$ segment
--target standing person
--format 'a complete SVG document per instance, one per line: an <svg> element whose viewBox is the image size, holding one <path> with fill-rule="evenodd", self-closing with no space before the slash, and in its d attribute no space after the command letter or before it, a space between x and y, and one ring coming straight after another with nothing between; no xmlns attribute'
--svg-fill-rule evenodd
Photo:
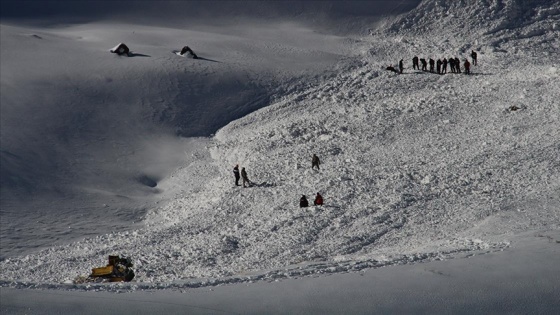
<svg viewBox="0 0 560 315"><path fill-rule="evenodd" d="M470 73L470 64L468 60L469 59L465 59L464 66L465 70L465 74L469 75Z"/></svg>
<svg viewBox="0 0 560 315"><path fill-rule="evenodd" d="M446 74L447 73L447 69L448 61L445 57L442 62L442 74Z"/></svg>
<svg viewBox="0 0 560 315"><path fill-rule="evenodd" d="M461 73L460 62L460 60L457 56L455 59L456 72L459 73Z"/></svg>
<svg viewBox="0 0 560 315"><path fill-rule="evenodd" d="M243 188L250 187L251 183L249 179L248 178L247 174L244 167L243 167L241 171L241 176L243 180ZM247 186L246 185L247 183Z"/></svg>
<svg viewBox="0 0 560 315"><path fill-rule="evenodd" d="M309 205L308 201L305 195L301 195L303 196L300 199L300 206L301 208L306 207L310 206Z"/></svg>
<svg viewBox="0 0 560 315"><path fill-rule="evenodd" d="M477 54L473 49L471 52L471 56L473 61L473 65L475 65L476 67L477 63Z"/></svg>
<svg viewBox="0 0 560 315"><path fill-rule="evenodd" d="M437 73L437 74L441 74L441 69L442 63L441 59L438 59L436 63Z"/></svg>
<svg viewBox="0 0 560 315"><path fill-rule="evenodd" d="M431 58L429 59L430 71L432 73L434 73L434 67L435 61Z"/></svg>
<svg viewBox="0 0 560 315"><path fill-rule="evenodd" d="M455 59L451 57L452 58L449 58L450 69L452 73L455 73L456 71L455 63Z"/></svg>
<svg viewBox="0 0 560 315"><path fill-rule="evenodd" d="M235 184L236 186L240 186L239 183L240 175L239 168L238 164L236 164L233 170L233 171L235 178Z"/></svg>
<svg viewBox="0 0 560 315"><path fill-rule="evenodd" d="M403 63L403 59L402 58L399 62L399 69L401 75L403 72L404 67Z"/></svg>
<svg viewBox="0 0 560 315"><path fill-rule="evenodd" d="M314 169L315 165L319 171L320 168L319 165L320 165L320 161L318 157L314 154L313 153L312 162L312 169Z"/></svg>
<svg viewBox="0 0 560 315"><path fill-rule="evenodd" d="M421 59L420 60L422 64L422 71L427 71L427 64L426 59L423 58Z"/></svg>
<svg viewBox="0 0 560 315"><path fill-rule="evenodd" d="M414 56L412 60L413 62L413 70L420 70L419 64L419 60L417 56Z"/></svg>
<svg viewBox="0 0 560 315"><path fill-rule="evenodd" d="M321 193L317 192L314 202L315 207L316 206L321 205L323 205L323 197L319 194Z"/></svg>

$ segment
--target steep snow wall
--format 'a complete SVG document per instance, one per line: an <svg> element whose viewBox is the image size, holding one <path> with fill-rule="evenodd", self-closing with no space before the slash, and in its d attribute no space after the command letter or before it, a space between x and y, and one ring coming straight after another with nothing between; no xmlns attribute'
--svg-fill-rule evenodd
<svg viewBox="0 0 560 315"><path fill-rule="evenodd" d="M431 1L426 0L421 2L416 9L408 12L396 19L396 23L387 28L391 31L413 33L421 33L430 34L435 37L439 36L447 30L464 31L456 36L476 36L480 34L491 34L508 29L512 30L522 28L531 24L539 24L539 22L546 22L543 26L549 29L555 28L554 23L560 13L560 5L557 1L545 0L462 0L458 1L448 0ZM555 20L548 19L556 16ZM444 25L444 30L440 27Z"/></svg>
<svg viewBox="0 0 560 315"><path fill-rule="evenodd" d="M468 0L456 1L439 0L441 1L423 1L414 9L395 18L393 23L384 24L371 34L391 34L391 43L376 41L367 53L377 62L384 65L395 64L399 59L404 57L406 67L410 67L411 57L416 55L422 58L442 59L451 57L470 58L471 49L477 51L479 59L500 60L505 68L516 66L520 60L533 59L545 65L553 65L557 62L560 49L560 34L558 21L560 20L560 5L559 1L490 0L472 1ZM394 50L386 51L385 47L394 47L396 44L402 54L393 54Z"/></svg>
<svg viewBox="0 0 560 315"><path fill-rule="evenodd" d="M511 40L518 40L539 36L539 41L525 41L520 49L543 49L548 50L545 44L549 44L551 50L558 46L560 11L560 5L559 1L543 0L465 0L458 1L443 0L439 1L423 1L416 9L406 13L396 19L397 20L383 31L388 31L396 35L407 36L412 40L419 40L431 42L447 42L453 45L457 42L469 43L478 48L477 42L486 42L500 50L500 44Z"/></svg>

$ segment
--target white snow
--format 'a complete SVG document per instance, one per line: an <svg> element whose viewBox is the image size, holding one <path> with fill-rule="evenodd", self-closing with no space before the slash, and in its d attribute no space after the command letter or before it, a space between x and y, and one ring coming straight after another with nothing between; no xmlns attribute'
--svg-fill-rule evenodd
<svg viewBox="0 0 560 315"><path fill-rule="evenodd" d="M2 287L2 311L9 314L19 312L52 314L69 313L92 314L107 313L154 314L164 311L168 314L283 314L287 313L306 314L369 314L374 313L427 314L439 313L454 314L556 314L560 309L557 292L557 285L560 280L556 261L560 253L558 244L548 240L551 235L529 233L516 238L515 246L499 253L476 255L464 258L416 264L407 264L352 273L320 274L302 278L196 288L186 288L174 290L137 290L118 294L106 291L24 290Z"/></svg>
<svg viewBox="0 0 560 315"><path fill-rule="evenodd" d="M199 19L187 29L177 22L145 23L107 20L48 27L9 21L1 26L1 56L2 206L0 280L3 296L10 297L10 313L18 312L17 294L34 294L30 289L48 289L71 299L66 290L81 291L91 297L98 291L144 295L143 290L162 290L180 300L195 290L222 290L220 304L242 314L262 311L228 301L234 296L241 301L257 291L292 290L301 286L335 285L340 281L374 291L372 284L361 284L356 273L390 278L405 270L448 269L460 278L444 284L437 281L446 271L428 273L436 294L414 296L437 301L449 285L462 285L475 292L477 283L486 288L501 277L516 277L515 273L490 274L487 283L468 282L488 268L507 268L509 254L526 261L535 256L534 275L560 271L557 265L560 218L560 85L558 81L559 34L555 26L560 10L558 2L489 1L490 5L425 0L412 10L392 4L381 6L386 15L353 17L351 11L331 17L345 32L324 24L325 15L317 14L317 25L305 15L279 15L266 20L233 15L205 23ZM132 257L137 275L133 282L113 284L72 284L73 279L105 264L108 254ZM472 48L478 52L478 65L472 67L472 75L456 74L438 75L412 70L411 57L469 57ZM365 312L375 305L357 301L337 312L327 297L344 293L322 291L318 302L328 313ZM390 312L411 312L426 305L416 301L401 309L392 302L401 284L375 300ZM496 301L469 294L472 312L506 312L510 309L484 308ZM245 167L254 186L247 188L234 186L233 165ZM317 191L324 196L325 206L299 209L298 200L303 193L311 200ZM106 47L124 41L133 53L128 57L108 53ZM553 299L534 297L530 303L545 303L540 310L546 314L560 308ZM172 52L188 44L201 59L181 58ZM405 59L405 73L401 76L383 69ZM559 294L554 277L543 280L541 290ZM440 308L432 305L427 312L457 312L459 302ZM530 279L522 278L516 295L534 288ZM321 170L311 170L312 153L321 158ZM481 255L474 268L464 269L468 257ZM409 286L421 288L426 279L412 276ZM255 288L241 295L232 292L249 282ZM517 271L528 267L521 263L512 265ZM199 293L208 301L217 295ZM53 303L49 298L37 297L44 304ZM270 287L281 280L282 290Z"/></svg>

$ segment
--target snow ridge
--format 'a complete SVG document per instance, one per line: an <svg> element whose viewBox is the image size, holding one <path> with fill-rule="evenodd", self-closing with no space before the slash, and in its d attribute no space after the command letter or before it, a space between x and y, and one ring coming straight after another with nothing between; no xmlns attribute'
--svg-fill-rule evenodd
<svg viewBox="0 0 560 315"><path fill-rule="evenodd" d="M513 61L526 56L544 58L543 62L553 62L560 45L559 33L560 5L557 1L539 0L534 1L530 0L468 0L462 1L443 0L439 1L424 1L415 9L396 18L395 22L383 28L378 32L386 32L404 40L408 40L416 49L409 50L414 54L424 54L447 57L451 54L469 55L470 49L482 50L484 54L510 52L514 53Z"/></svg>

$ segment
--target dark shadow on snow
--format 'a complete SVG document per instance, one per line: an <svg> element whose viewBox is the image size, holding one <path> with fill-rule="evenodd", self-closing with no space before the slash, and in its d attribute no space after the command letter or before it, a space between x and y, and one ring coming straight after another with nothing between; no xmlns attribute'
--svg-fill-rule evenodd
<svg viewBox="0 0 560 315"><path fill-rule="evenodd" d="M148 55L137 53L130 52L128 55L128 57L150 57L152 56Z"/></svg>
<svg viewBox="0 0 560 315"><path fill-rule="evenodd" d="M427 71L416 71L409 74L416 74L427 75L432 74L436 74L438 73L434 73Z"/></svg>
<svg viewBox="0 0 560 315"><path fill-rule="evenodd" d="M438 75L466 75L464 72L458 73L449 72L440 74L436 73L438 72L420 71L415 71L417 72L403 73L404 74L408 74L427 75L431 75L429 74ZM473 76L486 75L493 75L493 73L472 73L472 71L469 75Z"/></svg>
<svg viewBox="0 0 560 315"><path fill-rule="evenodd" d="M199 57L196 59L208 61L212 62L221 63L220 61L209 59L201 57Z"/></svg>
<svg viewBox="0 0 560 315"><path fill-rule="evenodd" d="M480 76L493 75L493 73L472 73L469 75L476 76Z"/></svg>
<svg viewBox="0 0 560 315"><path fill-rule="evenodd" d="M173 50L172 53L178 55L178 56L190 59L201 60L208 61L212 62L221 63L220 61L209 59L203 57L191 58L193 57L188 57L178 54L181 52L177 50Z"/></svg>
<svg viewBox="0 0 560 315"><path fill-rule="evenodd" d="M251 186L258 187L262 187L267 188L272 187L276 187L276 184L272 183L263 182L259 184L260 183L255 183L251 182Z"/></svg>
<svg viewBox="0 0 560 315"><path fill-rule="evenodd" d="M157 181L154 179L149 177L149 176L143 174L136 176L136 181L143 185L153 188L157 186Z"/></svg>

